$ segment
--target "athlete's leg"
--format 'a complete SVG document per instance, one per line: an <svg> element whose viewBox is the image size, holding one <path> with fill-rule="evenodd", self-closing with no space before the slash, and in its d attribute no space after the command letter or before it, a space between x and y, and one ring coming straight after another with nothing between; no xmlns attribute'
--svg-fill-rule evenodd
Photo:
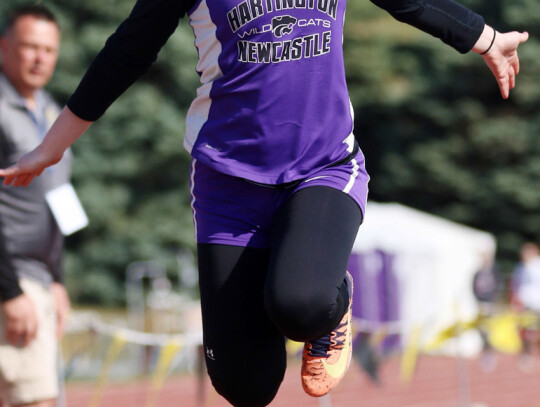
<svg viewBox="0 0 540 407"><path fill-rule="evenodd" d="M198 254L203 322L204 342L208 372L214 386L218 392L236 407L256 407L268 405L274 397L282 381L286 365L284 338L269 318L264 308L263 297L263 289L268 266L269 250L265 249L211 244L198 244Z"/></svg>
<svg viewBox="0 0 540 407"><path fill-rule="evenodd" d="M327 335L339 324L349 305L349 295L345 277L348 261L357 232L362 219L362 213L355 201L349 196L339 190L322 186L316 186L302 189L291 196L280 208L273 223L271 255L269 269L265 289L265 304L272 319L284 335L296 341L308 341Z"/></svg>
<svg viewBox="0 0 540 407"><path fill-rule="evenodd" d="M307 394L318 397L327 394L341 381L347 371L352 355L351 311L353 280L346 270L350 254L362 217L360 208L355 200L340 190L324 186L311 186L295 193L280 209L274 223L271 257L265 293L266 306L276 325L290 338L305 342L301 370L302 386Z"/></svg>

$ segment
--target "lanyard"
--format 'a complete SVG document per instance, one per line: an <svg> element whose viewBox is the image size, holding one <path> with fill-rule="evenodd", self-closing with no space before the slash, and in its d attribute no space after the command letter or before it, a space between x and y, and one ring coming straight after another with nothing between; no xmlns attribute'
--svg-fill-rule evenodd
<svg viewBox="0 0 540 407"><path fill-rule="evenodd" d="M46 116L46 109L44 101L41 92L36 92L36 109L32 110L26 107L26 111L27 111L35 127L40 140L43 140L48 130L49 126ZM25 102L24 106L27 106Z"/></svg>
<svg viewBox="0 0 540 407"><path fill-rule="evenodd" d="M34 111L28 108L24 100L22 101L24 106L34 125L40 140L42 141L45 137L50 127L50 122L53 121L49 119L53 113L46 105L43 95L40 91L37 91L35 97L36 103L36 107ZM51 174L54 172L54 166L46 168L45 172Z"/></svg>

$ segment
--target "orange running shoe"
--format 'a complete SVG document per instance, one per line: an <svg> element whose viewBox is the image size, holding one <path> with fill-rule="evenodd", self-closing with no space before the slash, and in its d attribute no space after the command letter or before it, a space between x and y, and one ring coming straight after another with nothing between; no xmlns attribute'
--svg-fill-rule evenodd
<svg viewBox="0 0 540 407"><path fill-rule="evenodd" d="M349 292L349 304L348 309L340 323L329 335L310 342L305 343L303 352L301 373L303 389L309 396L318 397L325 395L333 389L341 380L347 371L350 364L352 353L352 328L351 324L352 310L353 278L347 270L346 276L346 280Z"/></svg>

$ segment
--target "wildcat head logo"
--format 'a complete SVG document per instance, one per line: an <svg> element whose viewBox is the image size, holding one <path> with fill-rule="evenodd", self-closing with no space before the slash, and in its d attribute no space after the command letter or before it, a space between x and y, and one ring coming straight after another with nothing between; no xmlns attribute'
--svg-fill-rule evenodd
<svg viewBox="0 0 540 407"><path fill-rule="evenodd" d="M286 34L290 34L293 30L293 28L297 21L297 19L291 16L287 15L272 18L272 31L276 37L281 37Z"/></svg>

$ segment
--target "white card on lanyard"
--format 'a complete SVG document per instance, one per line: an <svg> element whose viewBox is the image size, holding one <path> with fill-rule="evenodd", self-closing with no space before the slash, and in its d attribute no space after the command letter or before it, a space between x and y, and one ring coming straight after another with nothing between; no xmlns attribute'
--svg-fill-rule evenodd
<svg viewBox="0 0 540 407"><path fill-rule="evenodd" d="M71 184L67 183L46 193L46 199L56 221L63 235L69 235L87 226L88 224L88 219L76 194L74 189Z"/></svg>

